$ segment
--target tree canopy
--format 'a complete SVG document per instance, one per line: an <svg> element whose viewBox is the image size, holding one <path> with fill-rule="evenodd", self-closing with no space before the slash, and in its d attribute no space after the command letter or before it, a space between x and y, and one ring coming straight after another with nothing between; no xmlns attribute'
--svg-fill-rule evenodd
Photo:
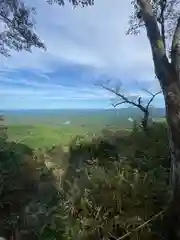
<svg viewBox="0 0 180 240"><path fill-rule="evenodd" d="M22 50L31 51L32 47L36 47L45 49L45 44L41 40L35 30L35 25L34 16L36 12L35 8L30 7L25 5L24 1L18 0L0 0L0 54L6 56L10 56L10 50L20 51ZM82 7L93 4L93 0L64 0L46 0L50 4L56 3L63 6L67 2L71 3L74 6L81 5Z"/></svg>
<svg viewBox="0 0 180 240"><path fill-rule="evenodd" d="M152 7L153 13L153 15L158 24L162 38L164 44L165 50L169 51L171 47L171 41L174 34L177 23L177 21L180 16L180 0L147 0L147 2L150 2ZM127 32L127 34L139 34L141 29L145 27L145 23L143 20L142 16L142 12L139 5L140 1L136 0L132 0L131 3L134 9L131 16L130 17L129 24L129 28Z"/></svg>
<svg viewBox="0 0 180 240"><path fill-rule="evenodd" d="M33 8L28 7L22 2L18 0L1 0L0 3L0 19L1 29L2 29L0 33L0 53L6 56L10 56L10 50L12 49L18 51L25 49L23 50L31 51L32 46L38 47L41 48L45 48L45 46L36 33L35 34L34 27L33 16L35 13L35 9Z"/></svg>
<svg viewBox="0 0 180 240"><path fill-rule="evenodd" d="M1 27L0 36L0 53L6 56L10 56L10 50L14 50L18 51L23 50L31 51L32 47L36 47L45 49L45 45L40 39L35 30L35 22L33 18L36 12L35 9L25 5L23 1L19 0L0 0L0 23ZM170 49L170 40L168 43L168 38L172 36L174 32L176 25L177 20L180 14L180 0L148 0L151 4L153 8L153 13L160 27L161 32L165 48ZM137 0L132 0L131 3L134 8L134 10L129 22L130 26L127 32L129 34L138 34L141 28L146 24L142 21L140 8ZM79 6L83 7L93 5L95 0L45 0L50 4L56 3L63 6L67 3L71 3L73 7Z"/></svg>

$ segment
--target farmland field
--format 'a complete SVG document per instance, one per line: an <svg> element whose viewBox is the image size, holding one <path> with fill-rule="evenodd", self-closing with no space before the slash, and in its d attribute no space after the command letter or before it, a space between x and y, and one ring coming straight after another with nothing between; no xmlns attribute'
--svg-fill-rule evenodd
<svg viewBox="0 0 180 240"><path fill-rule="evenodd" d="M24 143L33 148L39 148L50 147L54 144L57 145L59 144L66 145L77 135L100 134L103 128L107 128L111 130L131 130L133 125L131 121L127 121L130 116L136 119L140 119L141 114L133 109L127 109L115 110L41 110L19 111L6 111L1 113L5 116L5 123L8 127L8 132L9 140L16 141ZM163 117L160 115L155 117L160 119Z"/></svg>

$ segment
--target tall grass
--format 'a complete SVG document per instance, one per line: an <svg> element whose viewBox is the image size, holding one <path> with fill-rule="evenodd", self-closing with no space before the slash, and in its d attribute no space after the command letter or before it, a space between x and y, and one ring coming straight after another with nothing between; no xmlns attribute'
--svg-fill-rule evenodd
<svg viewBox="0 0 180 240"><path fill-rule="evenodd" d="M166 126L161 124L155 124L149 130L148 134L138 130L128 134L123 134L119 132L105 131L100 136L88 137L77 137L70 143L68 152L64 152L63 147L55 147L47 152L43 151L34 152L23 144L8 143L6 139L2 141L1 163L0 167L1 175L1 200L0 229L2 229L2 235L8 238L16 231L23 239L41 239L45 240L54 239L76 240L107 239L126 239L130 240L147 239L163 239L166 228L166 222L164 216L171 194L168 184L169 172L169 164Z"/></svg>

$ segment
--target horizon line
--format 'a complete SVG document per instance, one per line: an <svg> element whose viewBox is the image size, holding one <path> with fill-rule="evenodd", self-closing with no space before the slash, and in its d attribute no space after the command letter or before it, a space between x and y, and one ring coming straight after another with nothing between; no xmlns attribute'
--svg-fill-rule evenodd
<svg viewBox="0 0 180 240"><path fill-rule="evenodd" d="M48 110L115 110L126 109L131 108L136 109L136 107L132 106L131 107L127 107L115 108L114 107L110 108L36 108L38 109L34 108L35 109L31 108L25 108L27 109L22 108L18 109L19 108L15 109L0 109L0 111L33 111ZM165 107L151 107L154 109L165 109Z"/></svg>

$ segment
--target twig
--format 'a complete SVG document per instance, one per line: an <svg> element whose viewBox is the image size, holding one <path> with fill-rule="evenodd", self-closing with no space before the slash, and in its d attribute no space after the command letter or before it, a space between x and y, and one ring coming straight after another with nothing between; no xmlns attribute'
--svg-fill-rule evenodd
<svg viewBox="0 0 180 240"><path fill-rule="evenodd" d="M112 104L113 107L116 107L122 104L126 103L126 101L121 101L123 102L119 102L115 104Z"/></svg>
<svg viewBox="0 0 180 240"><path fill-rule="evenodd" d="M129 236L133 234L133 232L135 232L139 230L147 225L152 221L164 213L167 209L167 208L163 210L157 214L153 216L148 220L139 226L135 228L135 229L130 232L129 232L122 236L116 239L116 240L120 240L124 239Z"/></svg>
<svg viewBox="0 0 180 240"><path fill-rule="evenodd" d="M154 94L151 94L152 96L147 105L146 108L148 110L151 103L157 95L161 94L163 92L161 91L158 92Z"/></svg>
<svg viewBox="0 0 180 240"><path fill-rule="evenodd" d="M29 135L25 136L23 139L15 141L16 143L20 143L27 139L27 138L31 136L32 132L30 132Z"/></svg>

